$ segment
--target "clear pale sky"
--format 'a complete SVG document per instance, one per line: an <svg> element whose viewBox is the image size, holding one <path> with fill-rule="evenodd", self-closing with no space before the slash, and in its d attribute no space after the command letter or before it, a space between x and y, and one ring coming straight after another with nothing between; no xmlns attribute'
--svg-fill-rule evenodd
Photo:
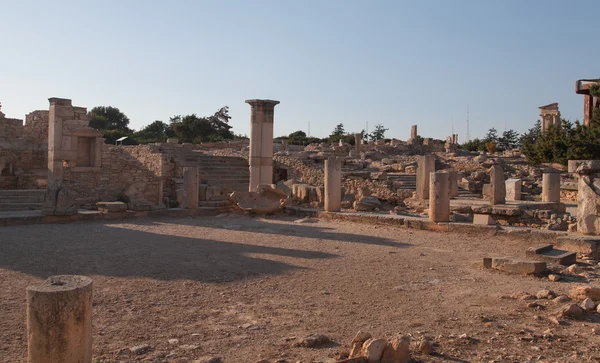
<svg viewBox="0 0 600 363"><path fill-rule="evenodd" d="M155 120L166 121L175 114L208 115L228 104L235 133L249 134L249 108L244 99L267 98L282 101L275 109L275 136L310 127L312 136L326 137L339 122L352 132L381 123L390 129L385 136L408 139L411 125L418 124L420 136L442 138L450 134L453 117L455 131L464 141L466 104L470 104L471 138L482 135L492 126L503 132L505 125L518 131L528 130L539 116L539 106L558 101L564 119L583 119L583 97L574 93L576 79L600 77L598 66L599 52L593 23L600 12L600 1L529 0L347 1L320 0L192 1L28 1L0 0L0 100L7 117L21 118L34 109L48 109L48 97L72 98L74 105L91 108L100 105L118 106L131 120L130 127L138 129Z"/></svg>

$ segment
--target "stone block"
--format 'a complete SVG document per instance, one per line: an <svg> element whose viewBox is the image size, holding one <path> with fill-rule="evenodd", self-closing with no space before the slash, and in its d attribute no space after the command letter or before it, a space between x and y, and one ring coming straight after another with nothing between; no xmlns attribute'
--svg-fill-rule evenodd
<svg viewBox="0 0 600 363"><path fill-rule="evenodd" d="M199 192L198 190L199 201L206 201L207 194L206 194L208 185L204 184L199 184Z"/></svg>
<svg viewBox="0 0 600 363"><path fill-rule="evenodd" d="M522 188L522 180L520 179L514 179L510 178L512 179L508 179L505 181L506 189L506 200L511 201L519 201L521 200Z"/></svg>
<svg viewBox="0 0 600 363"><path fill-rule="evenodd" d="M429 190L430 194L429 199L429 220L432 222L445 222L449 221L450 205L450 173L446 172L432 172L430 175L430 186Z"/></svg>
<svg viewBox="0 0 600 363"><path fill-rule="evenodd" d="M562 265L571 265L576 263L576 253L564 250L554 249L553 245L547 244L531 247L526 250L526 257L529 258L547 262L556 263Z"/></svg>
<svg viewBox="0 0 600 363"><path fill-rule="evenodd" d="M473 224L478 225L495 225L496 223L492 216L487 214L474 214L473 219Z"/></svg>
<svg viewBox="0 0 600 363"><path fill-rule="evenodd" d="M126 204L122 202L97 202L96 205L99 211L106 213L125 212L127 209L127 204Z"/></svg>
<svg viewBox="0 0 600 363"><path fill-rule="evenodd" d="M528 275L533 275L537 277L541 277L546 269L546 262L526 259L515 257L487 257L483 259L484 268L500 270L511 274Z"/></svg>
<svg viewBox="0 0 600 363"><path fill-rule="evenodd" d="M587 237L581 236L565 236L561 237L558 237L554 245L555 248L569 251L592 257L592 258L596 259L600 258L600 238Z"/></svg>
<svg viewBox="0 0 600 363"><path fill-rule="evenodd" d="M127 203L128 210L142 212L148 211L152 211L156 209L156 204L151 202L141 201L134 201Z"/></svg>
<svg viewBox="0 0 600 363"><path fill-rule="evenodd" d="M560 202L560 174L554 173L544 173L542 179L542 202L548 202L553 203Z"/></svg>
<svg viewBox="0 0 600 363"><path fill-rule="evenodd" d="M600 160L568 160L568 173L589 174L600 173Z"/></svg>
<svg viewBox="0 0 600 363"><path fill-rule="evenodd" d="M228 196L227 195L223 195L222 190L220 187L212 186L207 186L206 191L206 201L213 201L224 200L228 198Z"/></svg>

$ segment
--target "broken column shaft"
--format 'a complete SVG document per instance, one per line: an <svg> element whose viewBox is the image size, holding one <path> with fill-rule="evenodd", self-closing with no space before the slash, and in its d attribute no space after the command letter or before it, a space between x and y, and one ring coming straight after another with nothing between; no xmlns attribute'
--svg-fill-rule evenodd
<svg viewBox="0 0 600 363"><path fill-rule="evenodd" d="M544 173L542 176L542 201L545 202L554 202L552 203L560 202L560 174L556 173Z"/></svg>
<svg viewBox="0 0 600 363"><path fill-rule="evenodd" d="M59 275L51 277L39 285L27 287L27 323L28 345L28 361L32 363L43 362L82 363L92 363L92 280L84 276Z"/></svg>
<svg viewBox="0 0 600 363"><path fill-rule="evenodd" d="M183 193L182 206L183 208L192 209L198 208L199 204L199 198L198 167L183 167Z"/></svg>
<svg viewBox="0 0 600 363"><path fill-rule="evenodd" d="M429 198L430 174L435 171L435 157L432 155L424 155L418 157L417 180L417 187L416 191L418 199L424 200Z"/></svg>
<svg viewBox="0 0 600 363"><path fill-rule="evenodd" d="M327 212L339 212L341 209L341 198L342 200L341 190L342 159L334 157L325 160L325 196L324 207Z"/></svg>
<svg viewBox="0 0 600 363"><path fill-rule="evenodd" d="M429 220L432 222L449 222L450 206L450 172L441 171L439 172L434 172L430 173L429 204Z"/></svg>

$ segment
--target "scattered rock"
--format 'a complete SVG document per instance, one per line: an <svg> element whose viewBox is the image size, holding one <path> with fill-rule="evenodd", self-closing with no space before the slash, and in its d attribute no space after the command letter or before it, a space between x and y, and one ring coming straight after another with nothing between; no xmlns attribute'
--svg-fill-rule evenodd
<svg viewBox="0 0 600 363"><path fill-rule="evenodd" d="M366 196L354 203L354 207L356 211L372 211L376 209L381 207L381 203L377 197L371 196Z"/></svg>
<svg viewBox="0 0 600 363"><path fill-rule="evenodd" d="M223 363L223 361L222 357L216 356L212 357L204 357L193 361L192 363Z"/></svg>
<svg viewBox="0 0 600 363"><path fill-rule="evenodd" d="M536 293L537 300L538 299L552 299L556 297L556 295L553 291L549 290L541 290Z"/></svg>
<svg viewBox="0 0 600 363"><path fill-rule="evenodd" d="M402 337L397 337L393 338L385 348L382 355L381 359L381 363L405 363L410 361L410 337L406 336Z"/></svg>
<svg viewBox="0 0 600 363"><path fill-rule="evenodd" d="M299 347L303 347L310 348L317 347L324 344L330 343L332 341L327 336L320 334L310 334L304 338L300 341L294 344L294 346Z"/></svg>
<svg viewBox="0 0 600 363"><path fill-rule="evenodd" d="M432 341L427 339L423 339L419 344L418 347L418 351L422 353L423 354L429 355L433 353L434 351L434 346Z"/></svg>
<svg viewBox="0 0 600 363"><path fill-rule="evenodd" d="M589 298L587 298L581 303L581 307L585 310L589 310L588 311L594 310L595 306L595 305L594 301Z"/></svg>
<svg viewBox="0 0 600 363"><path fill-rule="evenodd" d="M168 342L170 345L175 345L179 343L179 340L177 339L169 339Z"/></svg>
<svg viewBox="0 0 600 363"><path fill-rule="evenodd" d="M153 347L147 344L144 344L136 346L130 348L130 351L135 354L137 355L141 355L146 353L152 350L153 348Z"/></svg>
<svg viewBox="0 0 600 363"><path fill-rule="evenodd" d="M575 286L569 291L568 296L572 299L576 301L582 301L588 298L592 299L594 301L600 301L600 288L588 286Z"/></svg>
<svg viewBox="0 0 600 363"><path fill-rule="evenodd" d="M568 267L562 270L561 273L564 274L576 275L582 272L581 268L577 265L575 264L573 264Z"/></svg>
<svg viewBox="0 0 600 363"><path fill-rule="evenodd" d="M571 304L563 307L559 312L557 317L560 319L561 318L575 319L576 320L580 319L584 316L584 312L583 310L579 305L575 304Z"/></svg>
<svg viewBox="0 0 600 363"><path fill-rule="evenodd" d="M561 295L553 299L553 302L556 303L565 303L570 301L571 300L568 296L564 295Z"/></svg>
<svg viewBox="0 0 600 363"><path fill-rule="evenodd" d="M560 275L553 274L549 274L551 275L548 275L548 279L551 281L556 282L556 281L560 281L561 279Z"/></svg>
<svg viewBox="0 0 600 363"><path fill-rule="evenodd" d="M362 349L362 355L366 358L369 363L379 363L383 354L384 350L388 344L387 340L383 339L377 339L371 338L364 342Z"/></svg>
<svg viewBox="0 0 600 363"><path fill-rule="evenodd" d="M369 339L373 337L372 336L371 334L367 332L358 331L351 343L351 349L350 353L349 358L352 358L360 356L364 342Z"/></svg>

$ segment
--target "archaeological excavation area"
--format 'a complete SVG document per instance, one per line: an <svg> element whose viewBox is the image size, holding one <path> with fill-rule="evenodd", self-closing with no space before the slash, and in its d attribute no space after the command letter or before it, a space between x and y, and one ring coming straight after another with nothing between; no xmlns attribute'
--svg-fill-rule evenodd
<svg viewBox="0 0 600 363"><path fill-rule="evenodd" d="M182 362L319 363L488 362L579 362L600 360L600 160L569 160L567 164L532 164L518 148L496 152L472 152L462 149L456 133L442 141L421 137L415 124L408 140L384 139L365 142L362 134L351 136L351 142L295 144L273 138L278 100L249 99L250 140L182 144L178 139L131 146L106 144L102 131L92 129L87 108L74 106L71 99L50 98L48 110L36 110L23 120L0 117L0 362ZM542 133L561 126L557 103L540 107ZM577 92L584 94L588 124L597 101L585 88L599 80L581 80Z"/></svg>

